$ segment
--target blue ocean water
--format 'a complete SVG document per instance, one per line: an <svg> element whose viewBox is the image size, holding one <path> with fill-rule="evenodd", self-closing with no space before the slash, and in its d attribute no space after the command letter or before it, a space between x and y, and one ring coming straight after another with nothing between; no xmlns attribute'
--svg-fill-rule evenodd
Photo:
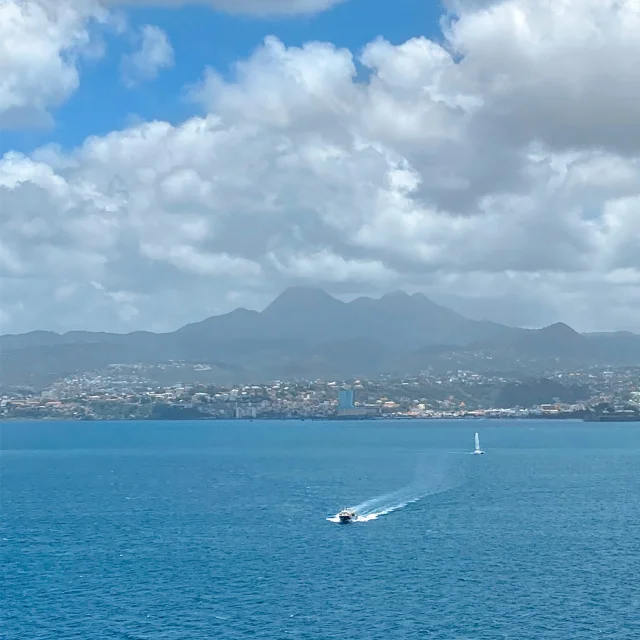
<svg viewBox="0 0 640 640"><path fill-rule="evenodd" d="M627 425L527 422L255 422L193 423L7 423L1 426L2 639L7 640L189 640L250 638L351 639L515 640L640 639L640 428ZM359 504L369 521L342 526L327 520L342 507ZM471 456L474 431L479 431L485 456Z"/></svg>

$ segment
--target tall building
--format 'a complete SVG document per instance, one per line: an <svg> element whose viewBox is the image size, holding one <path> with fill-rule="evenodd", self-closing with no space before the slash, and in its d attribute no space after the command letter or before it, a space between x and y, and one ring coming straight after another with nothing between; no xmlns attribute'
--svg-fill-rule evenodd
<svg viewBox="0 0 640 640"><path fill-rule="evenodd" d="M235 415L236 419L247 418L257 418L257 410L255 406L245 405L236 405L235 410Z"/></svg>
<svg viewBox="0 0 640 640"><path fill-rule="evenodd" d="M351 389L340 389L339 394L338 403L339 409L348 409L354 407L354 391Z"/></svg>

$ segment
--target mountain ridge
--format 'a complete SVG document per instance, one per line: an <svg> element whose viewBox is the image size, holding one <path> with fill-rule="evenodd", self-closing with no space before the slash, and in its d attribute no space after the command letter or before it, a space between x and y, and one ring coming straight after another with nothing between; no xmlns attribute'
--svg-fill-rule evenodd
<svg viewBox="0 0 640 640"><path fill-rule="evenodd" d="M288 377L363 376L389 372L407 373L431 367L485 366L540 366L640 362L640 336L623 332L612 334L580 334L564 323L556 323L540 329L524 329L484 320L472 320L431 300L425 295L394 291L377 298L360 297L345 303L318 288L294 287L285 290L261 312L241 308L185 325L174 331L159 333L140 331L125 333L74 331L63 333L40 331L0 336L1 371L0 380L3 384L28 384L115 364L140 363L155 364L174 360L215 363L220 374L243 372L250 379Z"/></svg>
<svg viewBox="0 0 640 640"><path fill-rule="evenodd" d="M402 290L389 291L378 298L362 296L346 302L333 297L321 288L294 286L286 289L261 311L239 307L228 312L211 316L199 321L190 322L172 331L154 332L147 330L136 330L124 333L73 329L65 332L58 332L51 330L33 330L28 332L0 334L0 350L13 339L24 337L41 337L42 342L38 341L33 344L47 344L47 339L59 343L58 338L69 338L73 336L73 342L80 342L91 337L128 336L140 334L161 336L182 331L189 327L198 326L222 318L233 318L234 320L240 316L253 318L268 314L285 300L294 298L299 304L301 294L308 299L303 302L308 302L312 291L321 294L324 299L345 307L376 303L385 300L399 299L424 301L433 307L443 310L452 315L470 322L502 327L512 330L526 332L555 331L559 328L569 329L573 334L589 337L640 337L640 335L629 331L593 332L580 333L563 322L556 322L538 329L529 329L507 325L486 319L472 320L462 314L435 302L422 293L409 294Z"/></svg>

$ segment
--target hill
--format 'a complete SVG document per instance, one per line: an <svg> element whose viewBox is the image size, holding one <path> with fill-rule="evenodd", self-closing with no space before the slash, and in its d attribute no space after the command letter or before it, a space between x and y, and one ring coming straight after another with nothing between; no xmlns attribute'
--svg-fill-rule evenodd
<svg viewBox="0 0 640 640"><path fill-rule="evenodd" d="M640 336L628 333L583 335L560 323L538 330L521 329L486 321L472 320L434 302L422 294L409 295L401 291L389 293L378 299L364 297L348 302L337 300L322 290L310 288L289 288L261 312L239 309L184 326L173 332L158 334L141 331L127 334L75 331L62 334L46 331L0 336L1 370L0 382L5 385L29 384L37 386L74 373L101 369L111 364L158 364L173 360L211 364L211 381L246 381L280 378L372 376L381 373L411 373L430 367L446 371L461 368L492 370L538 370L588 364L640 364Z"/></svg>

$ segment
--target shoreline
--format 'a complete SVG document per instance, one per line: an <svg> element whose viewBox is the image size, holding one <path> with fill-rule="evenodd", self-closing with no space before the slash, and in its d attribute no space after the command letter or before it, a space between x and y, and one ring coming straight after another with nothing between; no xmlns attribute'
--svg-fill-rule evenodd
<svg viewBox="0 0 640 640"><path fill-rule="evenodd" d="M493 421L513 421L524 422L528 421L551 422L577 422L589 424L620 424L624 423L640 425L640 416L636 419L623 418L619 419L613 418L602 420L587 419L577 416L569 415L567 416L493 416L489 417L467 416L442 416L438 417L422 416L403 417L405 416L353 418L331 417L267 417L245 418L212 417L192 418L167 418L163 419L147 418L90 418L56 417L29 418L23 417L8 417L0 419L0 426L4 423L44 423L67 422L105 423L164 422L227 422L240 423L263 422L343 422L347 423L358 422L480 422Z"/></svg>

